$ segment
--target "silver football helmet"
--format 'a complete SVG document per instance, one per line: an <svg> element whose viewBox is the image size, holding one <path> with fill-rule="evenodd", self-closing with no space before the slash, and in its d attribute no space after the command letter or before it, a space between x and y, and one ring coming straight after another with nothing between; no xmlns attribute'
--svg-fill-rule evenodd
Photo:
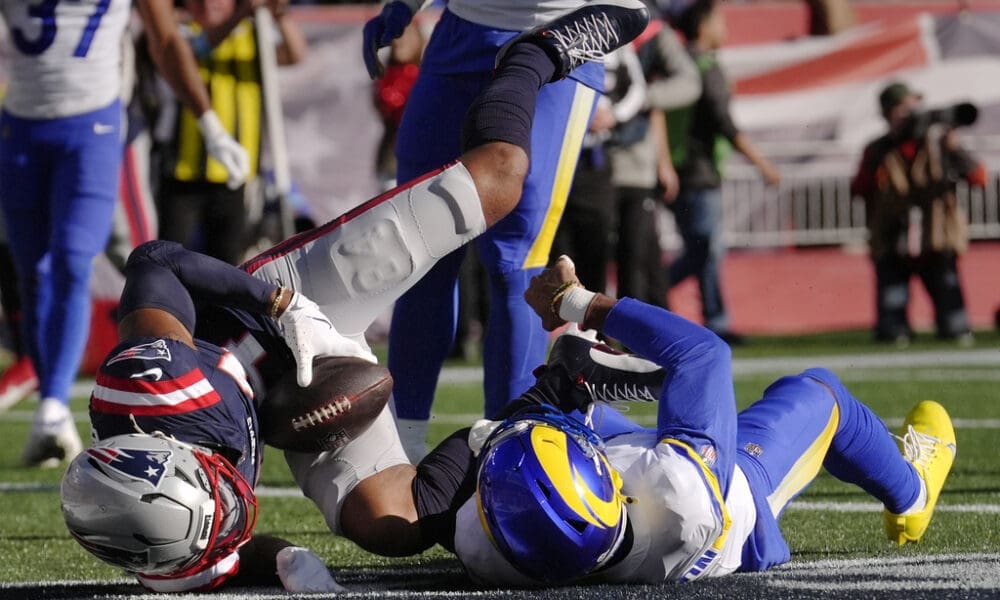
<svg viewBox="0 0 1000 600"><path fill-rule="evenodd" d="M97 558L130 572L145 575L176 577L199 571L228 555L249 540L257 517L257 503L252 487L224 457L207 449L155 433L114 436L98 442L78 455L70 464L61 484L61 505L67 527L75 539Z"/></svg>

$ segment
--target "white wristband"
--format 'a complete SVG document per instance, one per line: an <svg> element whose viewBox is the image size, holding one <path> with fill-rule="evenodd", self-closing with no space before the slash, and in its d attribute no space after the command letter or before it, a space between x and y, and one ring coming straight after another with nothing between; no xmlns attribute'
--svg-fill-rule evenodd
<svg viewBox="0 0 1000 600"><path fill-rule="evenodd" d="M563 294L559 310L559 316L567 322L571 322L582 323L586 316L586 312L592 300L596 297L596 293L590 291L578 285L570 288Z"/></svg>

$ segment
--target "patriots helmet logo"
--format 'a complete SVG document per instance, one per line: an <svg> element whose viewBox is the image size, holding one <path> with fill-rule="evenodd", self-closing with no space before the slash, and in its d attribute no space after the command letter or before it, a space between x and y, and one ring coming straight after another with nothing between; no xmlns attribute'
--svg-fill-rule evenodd
<svg viewBox="0 0 1000 600"><path fill-rule="evenodd" d="M151 484L154 489L159 487L172 456L172 451L164 450L159 451L135 449L99 447L97 448L89 448L85 451L93 458L112 470L132 479L145 481Z"/></svg>

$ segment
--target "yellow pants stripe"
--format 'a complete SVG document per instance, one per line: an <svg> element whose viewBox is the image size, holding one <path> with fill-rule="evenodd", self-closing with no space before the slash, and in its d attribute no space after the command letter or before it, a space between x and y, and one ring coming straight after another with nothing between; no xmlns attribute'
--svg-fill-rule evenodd
<svg viewBox="0 0 1000 600"><path fill-rule="evenodd" d="M839 425L839 406L834 403L828 422L821 433L798 459L781 482L768 497L768 502L773 515L778 516L792 498L804 489L817 476L830 445Z"/></svg>
<svg viewBox="0 0 1000 600"><path fill-rule="evenodd" d="M705 463L701 456L689 445L679 440L671 438L666 438L661 441L668 444L683 454L700 469L704 481L710 492L722 523L722 531L711 547L718 551L722 550L732 524L719 483L715 475Z"/></svg>
<svg viewBox="0 0 1000 600"><path fill-rule="evenodd" d="M550 199L549 207L540 230L526 257L522 268L527 269L546 266L551 248L559 222L564 211L568 195L574 176L582 142L590 119L596 93L593 89L577 83L573 100L563 139Z"/></svg>

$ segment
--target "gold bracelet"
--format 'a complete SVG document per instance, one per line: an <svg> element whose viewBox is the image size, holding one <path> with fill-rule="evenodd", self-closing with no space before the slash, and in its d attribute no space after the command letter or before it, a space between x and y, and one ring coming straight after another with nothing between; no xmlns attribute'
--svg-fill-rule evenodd
<svg viewBox="0 0 1000 600"><path fill-rule="evenodd" d="M557 316L559 315L557 304L569 289L575 286L579 286L581 284L577 281L573 280L571 281L566 281L559 286L554 293L550 302L550 308L553 314Z"/></svg>
<svg viewBox="0 0 1000 600"><path fill-rule="evenodd" d="M280 305L285 295L286 289L282 287L278 287L277 292L272 302L269 310L269 314L271 318L277 320L278 318L278 312L280 309Z"/></svg>

